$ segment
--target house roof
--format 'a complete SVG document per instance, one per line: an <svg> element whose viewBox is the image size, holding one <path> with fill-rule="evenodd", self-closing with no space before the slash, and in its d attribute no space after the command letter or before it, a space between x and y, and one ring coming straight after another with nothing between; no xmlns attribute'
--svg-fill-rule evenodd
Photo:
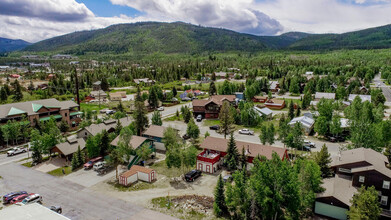
<svg viewBox="0 0 391 220"><path fill-rule="evenodd" d="M205 106L206 104L207 102L208 104L209 100L198 100L196 99L192 101L192 106Z"/></svg>
<svg viewBox="0 0 391 220"><path fill-rule="evenodd" d="M273 89L272 90L276 89L278 84L279 84L278 81L270 81L270 84L269 89Z"/></svg>
<svg viewBox="0 0 391 220"><path fill-rule="evenodd" d="M129 143L130 147L131 145L133 149L136 149L140 146L146 141L148 140L147 138L134 135L133 135L130 140ZM117 147L120 139L120 135L119 135L111 142L111 146L112 145Z"/></svg>
<svg viewBox="0 0 391 220"><path fill-rule="evenodd" d="M272 114L273 112L273 111L266 107L262 108L259 108L255 106L254 109L260 113L267 116Z"/></svg>
<svg viewBox="0 0 391 220"><path fill-rule="evenodd" d="M114 93L110 93L109 95L111 99L114 98L122 98L122 94L120 93L116 93L118 92Z"/></svg>
<svg viewBox="0 0 391 220"><path fill-rule="evenodd" d="M150 127L142 134L145 135L146 135L154 137L158 137L163 138L165 129L166 129L166 127L157 125L150 125Z"/></svg>
<svg viewBox="0 0 391 220"><path fill-rule="evenodd" d="M86 130L93 136L97 135L97 134L102 132L104 130L108 131L109 130L116 127L116 120L108 120L104 122L99 124L91 124L90 126L83 128ZM128 117L124 117L124 118L119 119L120 122L123 127L125 127L129 125L132 121L132 119ZM82 131L79 132L83 132L83 129Z"/></svg>
<svg viewBox="0 0 391 220"><path fill-rule="evenodd" d="M101 85L101 81L97 81L92 84L94 85Z"/></svg>
<svg viewBox="0 0 391 220"><path fill-rule="evenodd" d="M314 124L315 123L314 119L310 118L311 117L302 116L301 117L297 117L293 119L289 122L289 125L293 125L298 122L300 122L303 126L307 128L311 128Z"/></svg>
<svg viewBox="0 0 391 220"><path fill-rule="evenodd" d="M269 97L263 96L254 96L254 98L260 100L261 99L265 99L265 100Z"/></svg>
<svg viewBox="0 0 391 220"><path fill-rule="evenodd" d="M97 91L91 91L90 94L92 97L97 97L101 96L102 97L106 97L107 96L106 92L102 91L104 90L101 90Z"/></svg>
<svg viewBox="0 0 391 220"><path fill-rule="evenodd" d="M273 98L274 99L271 99L267 100L265 104L269 105L273 105L280 106L284 104L285 102L285 100Z"/></svg>
<svg viewBox="0 0 391 220"><path fill-rule="evenodd" d="M371 102L371 96L369 95L362 95L354 94L350 94L348 98L349 101L353 102L356 97L359 96L361 98L362 102L368 101Z"/></svg>
<svg viewBox="0 0 391 220"><path fill-rule="evenodd" d="M380 153L368 148L359 148L351 150L342 151L340 155L336 158L334 158L331 164L331 167L335 167L350 164L361 162L366 162L371 165L363 165L360 167L351 168L351 172L359 172L371 170L375 170L390 178L391 178L391 170L386 167L386 164L388 164L388 160L386 156Z"/></svg>
<svg viewBox="0 0 391 220"><path fill-rule="evenodd" d="M323 192L318 194L316 198L329 197L333 197L337 199L348 206L352 205L351 204L350 200L357 191L357 189L356 188L352 186L352 183L350 178L343 175L337 174L336 175L336 176L332 178L327 178L323 180L323 182L322 187L326 190Z"/></svg>
<svg viewBox="0 0 391 220"><path fill-rule="evenodd" d="M51 98L53 99L47 99L30 101L26 102L15 103L0 105L0 118L5 118L8 116L10 116L18 114L23 114L32 115L37 114L37 111L44 106L44 107L49 108L60 108L61 110L68 109L79 106L74 102L72 101L58 101L57 99Z"/></svg>
<svg viewBox="0 0 391 220"><path fill-rule="evenodd" d="M75 153L78 149L78 147L79 145L81 150L85 148L85 142L83 138L79 138L77 139L70 139L63 143L57 144L55 147L59 150L66 156Z"/></svg>
<svg viewBox="0 0 391 220"><path fill-rule="evenodd" d="M323 98L328 99L335 99L335 93L326 93L316 92L315 95L315 99L319 99Z"/></svg>
<svg viewBox="0 0 391 220"><path fill-rule="evenodd" d="M120 176L126 178L131 176L139 172L149 174L153 172L154 170L150 168L148 168L141 166L137 165L133 165L129 170L121 174Z"/></svg>
<svg viewBox="0 0 391 220"><path fill-rule="evenodd" d="M239 141L234 141L236 142L236 146L239 152L241 152L243 147L247 150L247 155L251 157L256 157L257 155L264 156L268 159L272 158L273 151L277 153L282 160L287 150L283 148L276 147L259 144L252 143ZM218 138L209 136L201 143L201 148L223 152L226 152L229 139Z"/></svg>
<svg viewBox="0 0 391 220"><path fill-rule="evenodd" d="M213 95L215 96L211 96L208 100L193 100L192 103L193 106L204 106L212 102L216 103L218 105L222 105L224 100L226 100L230 102L234 102L236 98L236 96L234 95Z"/></svg>

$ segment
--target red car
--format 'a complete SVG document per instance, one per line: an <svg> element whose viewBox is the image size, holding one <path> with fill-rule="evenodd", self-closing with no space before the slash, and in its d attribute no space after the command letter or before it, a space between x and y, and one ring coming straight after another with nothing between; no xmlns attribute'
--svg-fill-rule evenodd
<svg viewBox="0 0 391 220"><path fill-rule="evenodd" d="M21 202L26 198L29 196L34 194L35 193L32 193L28 194L23 194L16 197L11 200L10 203L13 204L20 202Z"/></svg>
<svg viewBox="0 0 391 220"><path fill-rule="evenodd" d="M83 165L84 169L91 169L95 163L100 161L104 159L101 157L97 157L92 159Z"/></svg>

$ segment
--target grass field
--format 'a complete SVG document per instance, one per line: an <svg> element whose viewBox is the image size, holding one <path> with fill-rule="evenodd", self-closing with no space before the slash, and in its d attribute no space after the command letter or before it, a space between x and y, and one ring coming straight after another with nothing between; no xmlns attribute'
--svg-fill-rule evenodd
<svg viewBox="0 0 391 220"><path fill-rule="evenodd" d="M72 168L68 166L69 167L61 167L57 169L47 172L49 174L55 176L64 176L70 174L72 172ZM63 168L65 173L65 175L62 171Z"/></svg>
<svg viewBox="0 0 391 220"><path fill-rule="evenodd" d="M139 181L135 183L130 185L131 186L124 186L119 184L118 181L112 181L108 182L108 184L113 186L116 190L123 192L130 191L136 191L149 189L156 188L156 186L151 183L150 183Z"/></svg>
<svg viewBox="0 0 391 220"><path fill-rule="evenodd" d="M153 169L155 169L157 173L164 175L170 178L174 177L178 177L182 174L183 174L182 170L174 167L170 168L168 168L165 161L164 160L157 163L155 163L150 167Z"/></svg>
<svg viewBox="0 0 391 220"><path fill-rule="evenodd" d="M107 107L107 106L102 104L101 103L100 108L98 104L93 104L81 103L80 105L81 111L85 111L89 110L93 111L94 110L98 111Z"/></svg>

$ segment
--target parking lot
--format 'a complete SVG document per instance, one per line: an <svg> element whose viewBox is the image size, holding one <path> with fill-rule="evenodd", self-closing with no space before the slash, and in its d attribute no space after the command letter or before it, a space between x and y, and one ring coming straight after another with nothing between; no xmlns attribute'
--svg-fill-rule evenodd
<svg viewBox="0 0 391 220"><path fill-rule="evenodd" d="M115 169L109 170L111 171L103 175L98 175L97 172L91 169L89 170L80 169L79 171L73 172L68 175L63 177L63 179L67 180L74 183L81 185L85 187L90 187L96 184L111 178L115 177L116 173Z"/></svg>

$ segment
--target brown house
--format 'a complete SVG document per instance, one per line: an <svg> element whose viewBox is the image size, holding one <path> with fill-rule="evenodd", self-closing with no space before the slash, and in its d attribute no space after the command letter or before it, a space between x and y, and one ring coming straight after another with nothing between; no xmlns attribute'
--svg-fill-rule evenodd
<svg viewBox="0 0 391 220"><path fill-rule="evenodd" d="M265 102L265 106L271 109L283 109L285 106L285 100L277 99L273 98L275 99L269 99Z"/></svg>
<svg viewBox="0 0 391 220"><path fill-rule="evenodd" d="M338 219L346 219L346 212L351 204L351 200L353 196L362 185L367 187L374 186L379 193L379 201L380 205L383 209L382 216L384 218L391 218L390 209L390 200L391 192L390 188L391 178L391 170L387 168L388 160L384 155L371 149L361 148L341 152L340 156L334 159L331 167L335 173L335 177L324 180L323 186L326 190L322 193L317 195L315 206L315 213L318 214Z"/></svg>
<svg viewBox="0 0 391 220"><path fill-rule="evenodd" d="M267 101L268 97L266 96L254 96L252 99L253 102L264 103Z"/></svg>
<svg viewBox="0 0 391 220"><path fill-rule="evenodd" d="M216 96L212 96L207 100L194 100L192 101L193 111L194 116L196 116L200 115L204 118L209 119L217 118L219 117L220 109L222 105L225 101L229 102L231 105L235 105L236 107L236 96L234 95L214 95Z"/></svg>

